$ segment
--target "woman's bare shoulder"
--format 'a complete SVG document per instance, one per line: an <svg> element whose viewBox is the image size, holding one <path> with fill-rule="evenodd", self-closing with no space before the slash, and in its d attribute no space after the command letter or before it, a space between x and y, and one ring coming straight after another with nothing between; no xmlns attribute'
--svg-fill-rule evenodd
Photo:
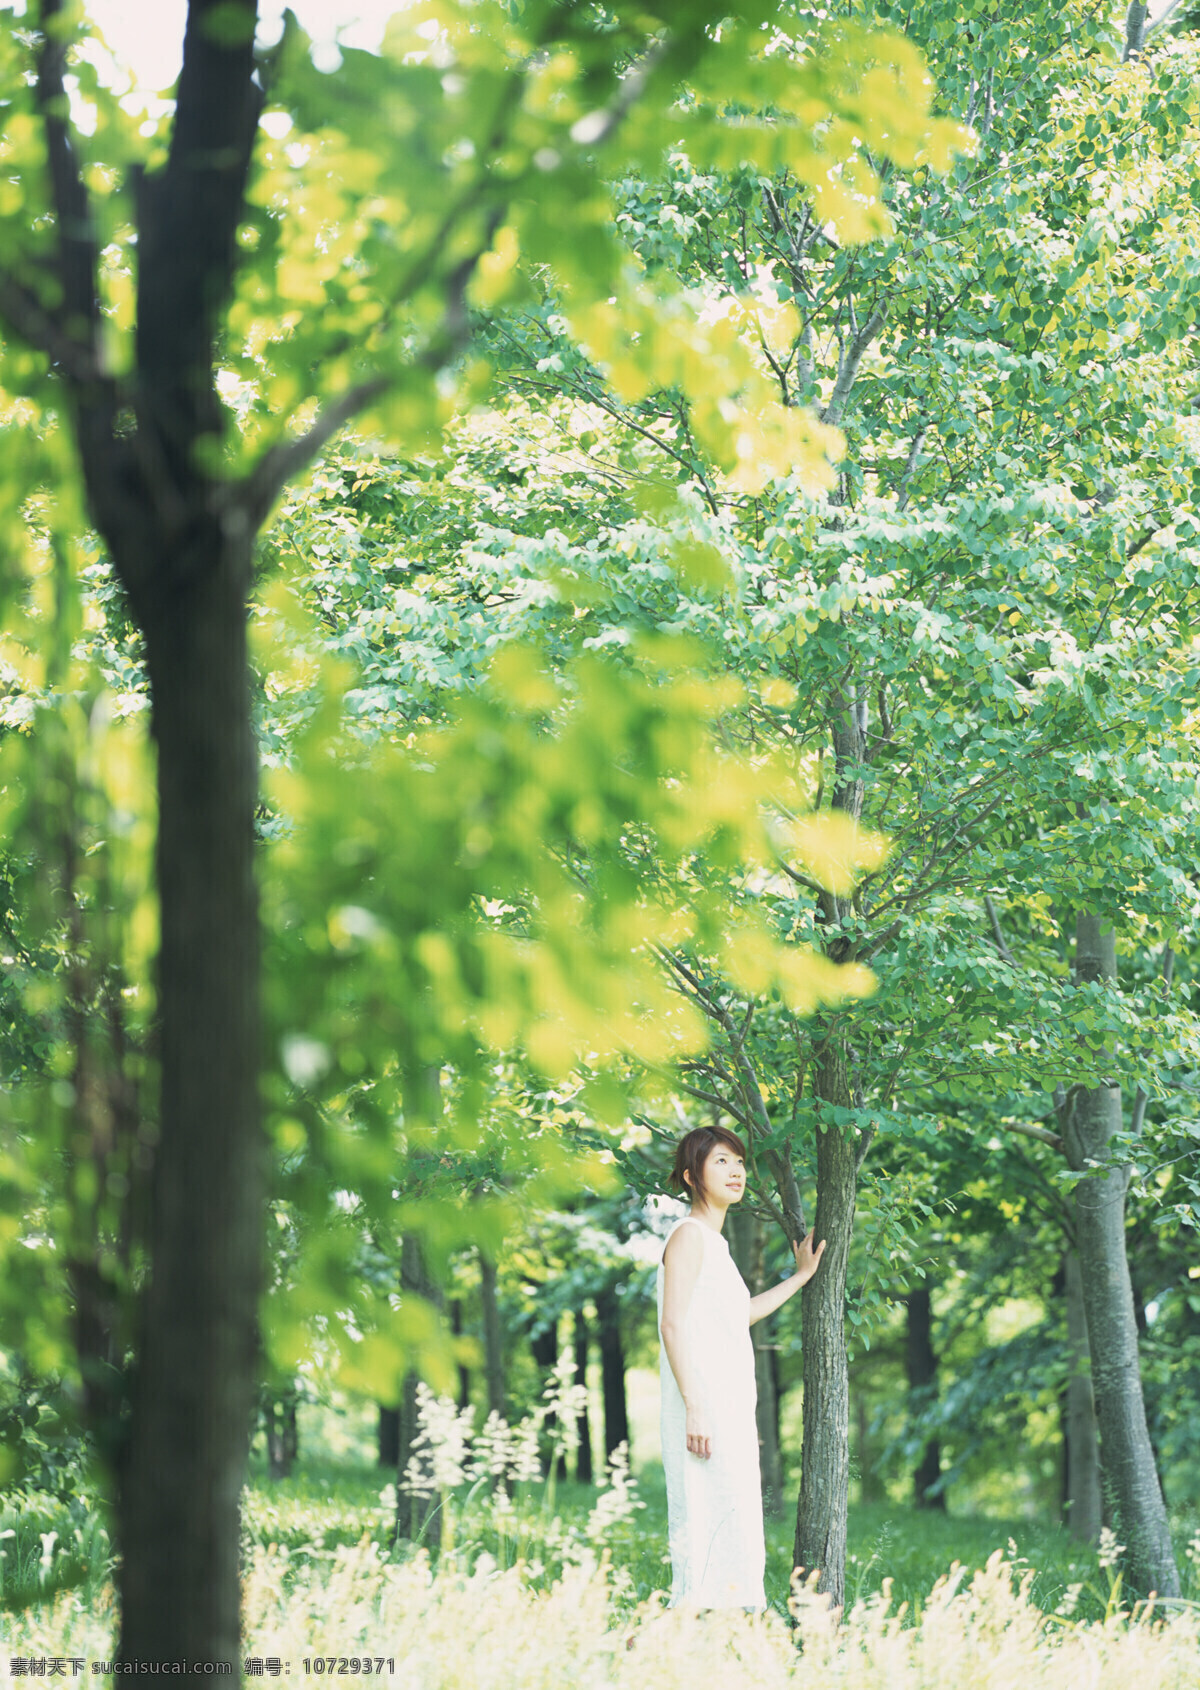
<svg viewBox="0 0 1200 1690"><path fill-rule="evenodd" d="M699 1230L701 1223L679 1224L669 1238L664 1251L663 1263L677 1264L684 1267L700 1261L704 1246Z"/></svg>

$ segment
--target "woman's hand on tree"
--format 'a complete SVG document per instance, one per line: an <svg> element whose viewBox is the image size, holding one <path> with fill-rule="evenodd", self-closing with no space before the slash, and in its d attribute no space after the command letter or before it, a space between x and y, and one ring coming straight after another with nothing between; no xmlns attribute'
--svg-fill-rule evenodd
<svg viewBox="0 0 1200 1690"><path fill-rule="evenodd" d="M707 1429L707 1416L699 1410L689 1407L686 1411L686 1447L688 1452L705 1459L711 1458L711 1436Z"/></svg>
<svg viewBox="0 0 1200 1690"><path fill-rule="evenodd" d="M810 1230L802 1241L792 1245L797 1269L806 1283L815 1273L827 1244L824 1239L813 1249L813 1232Z"/></svg>

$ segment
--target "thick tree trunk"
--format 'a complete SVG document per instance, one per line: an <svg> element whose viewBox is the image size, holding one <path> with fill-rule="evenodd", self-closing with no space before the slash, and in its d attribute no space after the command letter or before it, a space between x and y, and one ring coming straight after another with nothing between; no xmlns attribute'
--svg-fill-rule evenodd
<svg viewBox="0 0 1200 1690"><path fill-rule="evenodd" d="M827 1242L820 1269L802 1290L803 1355L803 1423L802 1474L797 1510L793 1563L807 1573L819 1568L818 1590L827 1593L837 1609L844 1605L849 1469L849 1400L844 1318L847 1265L854 1218L859 1139L831 1124L816 1134L817 1196L813 1226L816 1238ZM834 1037L820 1051L816 1075L816 1096L843 1108L851 1104L845 1045Z"/></svg>
<svg viewBox="0 0 1200 1690"><path fill-rule="evenodd" d="M771 1321L762 1321L750 1329L754 1347L757 1399L756 1411L764 1514L779 1516L784 1508L782 1456L779 1429L779 1409L774 1346L771 1340ZM764 1227L761 1218L740 1206L730 1211L730 1248L737 1266L753 1296L764 1288Z"/></svg>
<svg viewBox="0 0 1200 1690"><path fill-rule="evenodd" d="M593 1480L593 1458L590 1415L586 1399L582 1411L577 1417L578 1446L576 1470L577 1481L591 1484ZM586 1390L590 1342L589 1328L585 1312L579 1308L574 1315L575 1382Z"/></svg>
<svg viewBox="0 0 1200 1690"><path fill-rule="evenodd" d="M261 1287L266 1156L258 1115L259 1020L257 904L253 862L256 779L245 638L249 540L232 545L213 532L211 550L159 604L145 626L158 759L159 823L157 869L161 906L161 944L158 977L161 1050L161 1136L155 1159L150 1278L141 1307L131 1431L120 1483L122 1659L236 1661L239 1657L239 1508L256 1388L258 1295Z"/></svg>
<svg viewBox="0 0 1200 1690"><path fill-rule="evenodd" d="M932 1316L930 1292L927 1286L921 1286L906 1296L906 1356L907 1378L913 1404L918 1411L928 1406L936 1389L937 1360L932 1341ZM934 1490L941 1474L939 1441L933 1436L925 1445L913 1476L914 1506L918 1509L946 1510L946 1499L943 1490Z"/></svg>
<svg viewBox="0 0 1200 1690"><path fill-rule="evenodd" d="M596 1295L598 1336L601 1364L601 1375L606 1461L621 1443L629 1444L630 1438L626 1391L626 1365L620 1317L620 1307L615 1286L609 1285Z"/></svg>
<svg viewBox="0 0 1200 1690"><path fill-rule="evenodd" d="M498 1279L496 1265L481 1249L479 1256L481 1279L481 1307L488 1411L504 1415L506 1411L505 1377L498 1296Z"/></svg>
<svg viewBox="0 0 1200 1690"><path fill-rule="evenodd" d="M1066 1309L1069 1368L1065 1409L1065 1456L1066 1524L1072 1536L1086 1543L1097 1543L1102 1525L1099 1438L1092 1385L1082 1280L1078 1255L1068 1250L1063 1257L1063 1287Z"/></svg>
<svg viewBox="0 0 1200 1690"><path fill-rule="evenodd" d="M1125 1241L1125 1198L1128 1170L1112 1160L1111 1141L1122 1125L1121 1095L1118 1087L1102 1085L1078 1095L1064 1109L1064 1144L1069 1164L1078 1171L1090 1170L1075 1188L1076 1237L1100 1442L1102 1493L1112 1527L1125 1547L1126 1587L1141 1595L1155 1589L1162 1598L1181 1594L1166 1512L1147 1427L1140 1373L1136 1325ZM1076 924L1076 979L1081 982L1116 979L1115 939L1096 916L1080 913Z"/></svg>

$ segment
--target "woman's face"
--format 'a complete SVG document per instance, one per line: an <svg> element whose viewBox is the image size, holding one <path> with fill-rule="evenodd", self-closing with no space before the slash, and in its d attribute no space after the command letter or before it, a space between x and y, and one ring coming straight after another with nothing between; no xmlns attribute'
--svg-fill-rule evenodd
<svg viewBox="0 0 1200 1690"><path fill-rule="evenodd" d="M726 1205L739 1200L744 1193L746 1178L744 1159L729 1146L717 1143L710 1151L703 1165L703 1176L704 1188L709 1200Z"/></svg>

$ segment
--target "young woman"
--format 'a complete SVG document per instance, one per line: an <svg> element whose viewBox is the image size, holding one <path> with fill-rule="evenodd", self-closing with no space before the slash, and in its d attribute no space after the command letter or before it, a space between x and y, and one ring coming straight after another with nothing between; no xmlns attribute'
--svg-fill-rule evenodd
<svg viewBox="0 0 1200 1690"><path fill-rule="evenodd" d="M764 1544L754 1356L749 1327L776 1310L815 1274L825 1245L812 1246L812 1234L794 1248L796 1271L789 1278L752 1298L733 1260L722 1231L728 1208L742 1199L746 1181L746 1150L739 1136L721 1128L698 1128L679 1142L670 1179L672 1189L691 1194L691 1210L670 1232L658 1272L662 1452L667 1485L669 1542L673 1573L670 1606L764 1608Z"/></svg>

